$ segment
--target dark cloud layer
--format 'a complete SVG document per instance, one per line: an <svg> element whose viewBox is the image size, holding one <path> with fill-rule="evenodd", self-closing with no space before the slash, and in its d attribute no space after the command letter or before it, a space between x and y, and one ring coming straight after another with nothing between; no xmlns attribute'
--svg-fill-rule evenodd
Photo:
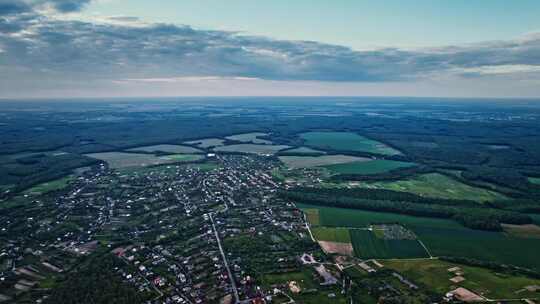
<svg viewBox="0 0 540 304"><path fill-rule="evenodd" d="M164 24L142 24L133 18L119 17L101 23L56 19L39 14L37 8L46 5L60 12L73 12L81 9L89 0L50 0L22 2L18 1L0 0L0 73L9 72L12 77L30 79L34 78L61 79L119 79L195 76L251 77L272 80L296 80L350 82L406 81L432 77L443 74L461 75L465 77L480 77L484 74L482 69L497 67L503 72L507 66L520 66L514 72L525 72L540 67L540 35L530 35L522 39L421 50L383 49L367 51L356 51L346 47L307 41L287 41L240 35L236 33L221 31L199 30L190 27Z"/></svg>

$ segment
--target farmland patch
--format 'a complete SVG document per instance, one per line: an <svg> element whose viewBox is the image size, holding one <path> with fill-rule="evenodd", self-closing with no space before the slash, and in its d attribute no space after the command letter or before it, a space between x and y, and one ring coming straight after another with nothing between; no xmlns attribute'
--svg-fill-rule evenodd
<svg viewBox="0 0 540 304"><path fill-rule="evenodd" d="M309 132L300 134L300 137L305 140L305 144L308 146L317 148L341 151L350 151L374 153L386 155L393 155L400 154L400 152L382 143L367 138L351 132Z"/></svg>

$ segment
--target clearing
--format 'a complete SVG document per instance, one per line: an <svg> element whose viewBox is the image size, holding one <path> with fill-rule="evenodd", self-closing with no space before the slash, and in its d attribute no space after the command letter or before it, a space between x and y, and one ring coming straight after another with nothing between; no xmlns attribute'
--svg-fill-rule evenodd
<svg viewBox="0 0 540 304"><path fill-rule="evenodd" d="M200 148L204 148L204 149L213 147L222 146L224 145L225 140L218 138L205 138L207 139L203 139L185 142L187 144L195 145Z"/></svg>
<svg viewBox="0 0 540 304"><path fill-rule="evenodd" d="M342 164L336 164L323 166L333 172L340 174L353 174L366 175L383 173L398 169L407 168L411 167L415 165L414 163L405 162L388 160L373 160L367 161L354 162Z"/></svg>
<svg viewBox="0 0 540 304"><path fill-rule="evenodd" d="M226 139L243 142L247 143L260 144L272 144L272 142L270 141L258 138L259 137L267 136L268 134L266 133L255 132L251 133L246 133L229 136L226 137Z"/></svg>
<svg viewBox="0 0 540 304"><path fill-rule="evenodd" d="M380 142L372 140L351 132L309 132L300 134L300 137L305 140L305 144L312 147L330 150L364 152L388 155L393 155L400 154L400 152Z"/></svg>
<svg viewBox="0 0 540 304"><path fill-rule="evenodd" d="M365 158L352 156L342 155L327 155L323 156L280 156L279 159L288 167L292 169L301 168L307 168L337 164L349 163L354 162L366 162L370 160L369 158Z"/></svg>
<svg viewBox="0 0 540 304"><path fill-rule="evenodd" d="M507 198L499 193L481 188L471 186L467 185L445 175L437 173L428 173L413 178L395 181L385 181L361 184L369 188L375 188L414 193L422 196L449 199L457 199L479 201L483 202L488 201L502 200Z"/></svg>
<svg viewBox="0 0 540 304"><path fill-rule="evenodd" d="M214 148L214 151L219 152L229 152L248 153L257 154L270 155L275 153L281 150L288 148L290 146L282 145L269 145L247 144L237 144L239 145L234 145L222 146Z"/></svg>
<svg viewBox="0 0 540 304"><path fill-rule="evenodd" d="M204 152L200 150L192 147L179 145L162 144L160 145L144 146L130 149L125 151L138 152L142 152L155 153L159 152L174 153L186 153L184 154L193 153L200 153Z"/></svg>

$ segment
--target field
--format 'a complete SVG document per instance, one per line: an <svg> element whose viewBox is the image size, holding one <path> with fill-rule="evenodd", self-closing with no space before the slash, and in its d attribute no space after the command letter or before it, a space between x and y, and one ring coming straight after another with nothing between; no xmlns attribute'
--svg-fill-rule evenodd
<svg viewBox="0 0 540 304"><path fill-rule="evenodd" d="M221 152L237 152L242 153L263 154L273 154L281 150L288 148L290 146L280 145L270 145L248 144L237 144L239 145L234 145L222 146L214 148L214 151Z"/></svg>
<svg viewBox="0 0 540 304"><path fill-rule="evenodd" d="M171 160L175 162L190 162L200 160L204 158L205 157L201 155L191 154L175 154L171 155L168 155L159 157L162 158L160 159Z"/></svg>
<svg viewBox="0 0 540 304"><path fill-rule="evenodd" d="M496 192L480 188L470 186L455 180L447 176L436 173L431 173L418 176L410 179L394 181L375 182L366 184L362 184L367 187L385 189L397 191L409 192L423 196L450 199L462 199L478 201L491 201L505 199L505 196Z"/></svg>
<svg viewBox="0 0 540 304"><path fill-rule="evenodd" d="M59 190L65 188L68 184L69 182L73 180L73 175L71 175L66 177L52 181L43 183L35 186L23 192L26 194L43 194L52 191Z"/></svg>
<svg viewBox="0 0 540 304"><path fill-rule="evenodd" d="M540 226L534 224L522 225L518 225L502 224L502 226L505 232L514 237L523 238L531 238L540 239Z"/></svg>
<svg viewBox="0 0 540 304"><path fill-rule="evenodd" d="M305 208L307 209L303 209L303 211L306 215L308 221L312 226L316 226L320 224L319 211L319 209L313 208Z"/></svg>
<svg viewBox="0 0 540 304"><path fill-rule="evenodd" d="M210 171L220 168L220 164L215 162L205 162L203 163L199 163L189 164L186 166L193 168L197 168L202 171Z"/></svg>
<svg viewBox="0 0 540 304"><path fill-rule="evenodd" d="M213 147L225 145L224 144L225 141L223 139L215 138L206 138L208 139L203 139L185 142L186 144L190 144L195 145L200 148L204 148L204 149Z"/></svg>
<svg viewBox="0 0 540 304"><path fill-rule="evenodd" d="M260 144L272 144L272 142L267 140L257 138L268 135L267 133L253 132L255 133L248 133L240 134L229 136L226 137L226 139L243 142L247 143Z"/></svg>
<svg viewBox="0 0 540 304"><path fill-rule="evenodd" d="M333 172L341 174L357 174L364 175L377 174L386 172L402 168L406 168L414 166L414 163L396 161L388 160L374 160L370 161L364 161L341 164L336 164L323 166Z"/></svg>
<svg viewBox="0 0 540 304"><path fill-rule="evenodd" d="M341 151L352 151L373 153L387 155L393 155L400 154L400 152L384 144L350 132L309 132L300 134L301 138L305 140L306 145L311 147Z"/></svg>
<svg viewBox="0 0 540 304"><path fill-rule="evenodd" d="M200 150L192 147L187 146L177 145L161 144L163 145L144 146L131 149L130 149L126 151L139 152L146 152L153 153L157 152L178 153L200 153L204 152Z"/></svg>
<svg viewBox="0 0 540 304"><path fill-rule="evenodd" d="M311 154L309 155L316 154L326 154L326 152L318 150L313 149L308 147L299 147L294 149L283 151L284 153L288 153L307 154Z"/></svg>
<svg viewBox="0 0 540 304"><path fill-rule="evenodd" d="M453 288L456 284L448 280L455 275L447 270L450 268L459 267L464 274L465 281L457 284L457 285L463 287L492 299L507 299L529 297L538 297L538 293L523 291L516 293L525 286L540 285L540 280L533 279L521 276L512 276L495 272L487 269L455 264L438 260L413 260L402 261L394 260L382 262L386 267L397 270L413 281L421 283L430 288L440 293L445 293Z"/></svg>
<svg viewBox="0 0 540 304"><path fill-rule="evenodd" d="M192 161L203 158L199 155L181 154L164 156L160 157L154 155L148 154L127 153L121 152L106 152L104 153L97 153L87 154L87 156L107 162L111 168L115 168L142 167L156 165L167 164L179 162Z"/></svg>
<svg viewBox="0 0 540 304"><path fill-rule="evenodd" d="M540 249L540 239L527 238L517 238L502 232L492 232L469 229L451 220L428 218L377 212L326 207L298 204L299 208L318 209L319 225L330 227L353 227L364 228L373 223L399 223L413 231L427 247L433 256L445 256L468 257L483 260L516 265L530 268L540 271L540 259L536 256ZM527 250L520 250L520 248L527 248ZM316 214L313 210L310 214Z"/></svg>
<svg viewBox="0 0 540 304"><path fill-rule="evenodd" d="M537 184L535 185L540 185L540 178L536 178L530 177L528 179L530 183Z"/></svg>
<svg viewBox="0 0 540 304"><path fill-rule="evenodd" d="M339 228L319 227L315 227L311 229L313 234L316 239L320 241L324 241L344 243L351 243L351 237L348 229Z"/></svg>
<svg viewBox="0 0 540 304"><path fill-rule="evenodd" d="M354 250L356 256L363 259L379 258L380 259L403 258L424 258L429 257L425 250L417 240L387 240L379 238L371 230L350 229L350 234Z"/></svg>
<svg viewBox="0 0 540 304"><path fill-rule="evenodd" d="M298 168L306 168L339 164L355 162L357 163L370 161L366 158L343 155L325 155L323 156L280 156L279 159L288 167L293 169Z"/></svg>

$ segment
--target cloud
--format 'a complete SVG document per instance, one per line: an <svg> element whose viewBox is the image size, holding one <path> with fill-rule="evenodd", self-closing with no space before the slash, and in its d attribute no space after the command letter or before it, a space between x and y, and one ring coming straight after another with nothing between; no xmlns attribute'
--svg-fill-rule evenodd
<svg viewBox="0 0 540 304"><path fill-rule="evenodd" d="M45 6L61 13L73 12L81 9L90 0L43 0L24 2L20 1L0 0L0 73L9 73L11 81L3 80L0 89L8 87L15 83L26 84L47 79L47 83L67 81L72 85L74 81L85 82L173 82L255 79L277 81L361 82L368 83L424 81L443 76L462 78L476 78L511 75L515 79L540 74L540 33L531 33L511 41L496 41L465 45L411 50L391 48L359 51L346 47L309 41L293 41L277 40L264 37L241 35L235 32L204 30L183 26L167 24L145 23L136 18L124 16L102 17L92 21L73 20L40 12Z"/></svg>

